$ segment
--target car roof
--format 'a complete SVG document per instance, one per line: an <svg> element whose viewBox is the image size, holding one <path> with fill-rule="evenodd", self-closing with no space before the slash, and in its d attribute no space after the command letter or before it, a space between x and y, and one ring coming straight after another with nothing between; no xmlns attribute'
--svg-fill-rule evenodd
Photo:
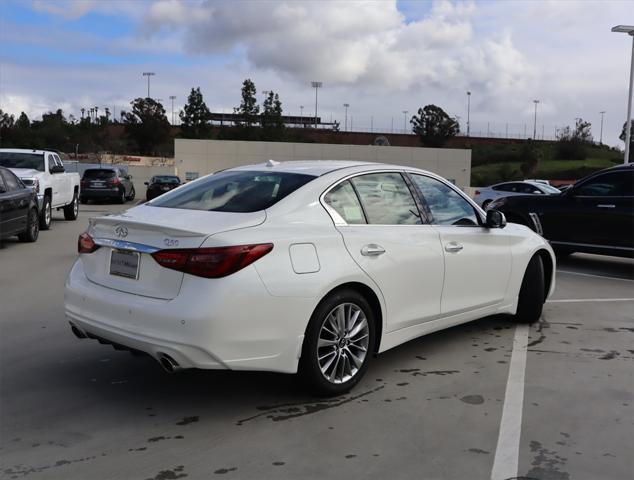
<svg viewBox="0 0 634 480"><path fill-rule="evenodd" d="M628 162L630 163L616 165L612 167L609 167L601 171L608 171L621 170L621 169L625 170L634 168L634 163L632 162Z"/></svg>
<svg viewBox="0 0 634 480"><path fill-rule="evenodd" d="M15 153L29 153L38 154L51 153L58 154L58 152L53 150L49 150L29 149L18 149L4 148L0 148L0 152Z"/></svg>
<svg viewBox="0 0 634 480"><path fill-rule="evenodd" d="M258 164L235 167L227 170L236 171L271 171L291 173L299 173L316 176L321 176L328 173L345 168L375 166L382 165L375 163L369 162L338 160L316 160L280 161L270 160L266 162Z"/></svg>

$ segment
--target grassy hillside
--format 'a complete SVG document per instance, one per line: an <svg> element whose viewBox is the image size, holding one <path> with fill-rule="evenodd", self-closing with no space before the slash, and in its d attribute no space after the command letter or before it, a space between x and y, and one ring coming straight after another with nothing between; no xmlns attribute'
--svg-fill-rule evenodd
<svg viewBox="0 0 634 480"><path fill-rule="evenodd" d="M578 179L592 172L618 164L622 162L622 153L617 150L604 146L590 145L585 146L585 159L569 160L558 158L557 142L536 142L532 144L533 153L538 160L535 172L530 178L557 179ZM524 176L520 168L521 164L525 161L527 148L525 144L492 144L488 145L473 145L472 150L472 178L471 185L476 186L484 186L504 181L515 180L522 180Z"/></svg>

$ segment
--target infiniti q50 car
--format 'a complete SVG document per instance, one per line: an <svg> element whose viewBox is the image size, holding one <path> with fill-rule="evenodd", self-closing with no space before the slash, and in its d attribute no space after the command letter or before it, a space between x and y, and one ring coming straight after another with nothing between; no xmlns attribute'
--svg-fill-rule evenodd
<svg viewBox="0 0 634 480"><path fill-rule="evenodd" d="M371 357L416 337L492 314L506 313L525 323L539 319L544 301L554 288L555 257L547 241L523 225L507 224L500 211L485 212L446 180L423 170L391 165L341 161L271 162L241 167L203 177L145 204L114 215L94 218L78 241L79 256L67 278L65 293L65 311L75 335L150 354L168 371L189 368L275 371L301 374L314 389L326 394L343 393L355 385L366 371Z"/></svg>

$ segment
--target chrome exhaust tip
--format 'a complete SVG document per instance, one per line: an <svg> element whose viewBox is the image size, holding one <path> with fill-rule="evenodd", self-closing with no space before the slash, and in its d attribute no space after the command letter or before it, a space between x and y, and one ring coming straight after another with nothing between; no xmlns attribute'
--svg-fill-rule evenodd
<svg viewBox="0 0 634 480"><path fill-rule="evenodd" d="M161 366L165 372L170 373L176 373L182 369L178 363L170 356L166 354L159 354L158 360Z"/></svg>

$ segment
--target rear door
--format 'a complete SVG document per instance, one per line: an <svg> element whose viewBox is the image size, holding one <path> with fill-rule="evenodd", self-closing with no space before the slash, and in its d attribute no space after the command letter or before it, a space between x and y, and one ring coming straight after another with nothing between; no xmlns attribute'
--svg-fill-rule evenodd
<svg viewBox="0 0 634 480"><path fill-rule="evenodd" d="M440 300L442 291L444 262L438 232L432 227L426 224L403 175L399 172L381 172L358 175L337 185L324 196L324 201L334 212L333 217L341 220L335 222L338 230L342 235L347 249L354 260L379 287L385 300L387 311L386 333L415 325L437 318L440 313Z"/></svg>
<svg viewBox="0 0 634 480"><path fill-rule="evenodd" d="M429 211L434 228L440 235L444 257L444 286L442 294L441 311L443 316L456 314L497 304L504 299L511 271L511 255L509 241L503 229L488 229L483 227L473 206L453 187L433 177L411 173L410 177L424 199Z"/></svg>

